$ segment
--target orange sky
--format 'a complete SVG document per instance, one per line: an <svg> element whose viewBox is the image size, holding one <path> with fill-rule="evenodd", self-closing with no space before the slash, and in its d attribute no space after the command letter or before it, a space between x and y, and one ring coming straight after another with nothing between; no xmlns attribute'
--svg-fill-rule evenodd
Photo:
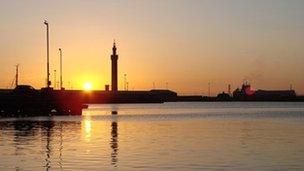
<svg viewBox="0 0 304 171"><path fill-rule="evenodd" d="M240 85L244 79L249 80L255 89L288 89L291 83L298 93L304 94L303 65L304 23L302 19L304 15L304 1L290 1L270 0L266 2L262 1L247 1L235 0L224 2L219 0L209 1L156 0L152 1L88 1L68 0L63 3L59 0L49 1L14 1L2 0L0 4L0 64L0 87L5 88L10 86L14 76L14 65L20 63L20 84L30 84L37 88L45 86L46 68L46 47L44 19L47 18L50 24L51 48L50 54L51 71L56 69L59 74L59 47L63 48L64 66L64 86L81 90L86 82L91 82L94 89L104 89L104 84L110 84L110 58L113 39L116 39L119 57L119 88L123 90L123 75L127 74L130 90L147 90L153 88L153 81L156 88L165 88L167 81L169 88L183 94L207 94L209 81L211 85L212 94L227 90L227 84L231 84L233 89ZM50 78L54 80L53 71Z"/></svg>

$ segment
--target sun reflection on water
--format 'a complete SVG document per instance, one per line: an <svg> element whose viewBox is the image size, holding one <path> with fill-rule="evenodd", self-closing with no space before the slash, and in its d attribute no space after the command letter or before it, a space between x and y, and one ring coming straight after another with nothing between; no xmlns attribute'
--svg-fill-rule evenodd
<svg viewBox="0 0 304 171"><path fill-rule="evenodd" d="M91 139L92 126L92 122L90 118L91 117L87 117L83 120L85 121L82 121L83 127L82 125L85 140L88 141L92 140Z"/></svg>

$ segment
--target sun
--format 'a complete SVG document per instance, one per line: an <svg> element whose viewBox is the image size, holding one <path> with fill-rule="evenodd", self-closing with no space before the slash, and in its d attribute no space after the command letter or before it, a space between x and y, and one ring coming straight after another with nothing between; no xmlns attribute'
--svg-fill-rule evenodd
<svg viewBox="0 0 304 171"><path fill-rule="evenodd" d="M88 82L86 82L83 87L84 87L85 92L86 91L88 91L92 90L92 83Z"/></svg>

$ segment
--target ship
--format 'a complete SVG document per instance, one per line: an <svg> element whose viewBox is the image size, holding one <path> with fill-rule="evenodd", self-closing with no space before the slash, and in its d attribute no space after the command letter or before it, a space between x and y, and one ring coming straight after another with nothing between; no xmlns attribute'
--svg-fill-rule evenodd
<svg viewBox="0 0 304 171"><path fill-rule="evenodd" d="M243 83L241 88L237 88L233 93L233 99L239 101L295 101L298 99L295 91L291 89L289 90L260 90L262 89L254 90L252 89L250 84L248 82L244 82L246 83Z"/></svg>

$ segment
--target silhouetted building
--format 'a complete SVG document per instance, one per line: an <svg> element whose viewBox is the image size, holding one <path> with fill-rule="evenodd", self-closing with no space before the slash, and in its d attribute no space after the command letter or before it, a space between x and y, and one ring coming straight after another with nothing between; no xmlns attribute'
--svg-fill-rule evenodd
<svg viewBox="0 0 304 171"><path fill-rule="evenodd" d="M116 52L117 49L116 48L115 42L114 42L112 50L111 61L112 69L111 67L112 71L112 86L111 84L112 88L112 91L118 91L118 68L117 66L118 56Z"/></svg>
<svg viewBox="0 0 304 171"><path fill-rule="evenodd" d="M232 100L231 95L230 97L229 93L221 92L223 93L218 94L216 98L216 100L221 101L228 101Z"/></svg>

